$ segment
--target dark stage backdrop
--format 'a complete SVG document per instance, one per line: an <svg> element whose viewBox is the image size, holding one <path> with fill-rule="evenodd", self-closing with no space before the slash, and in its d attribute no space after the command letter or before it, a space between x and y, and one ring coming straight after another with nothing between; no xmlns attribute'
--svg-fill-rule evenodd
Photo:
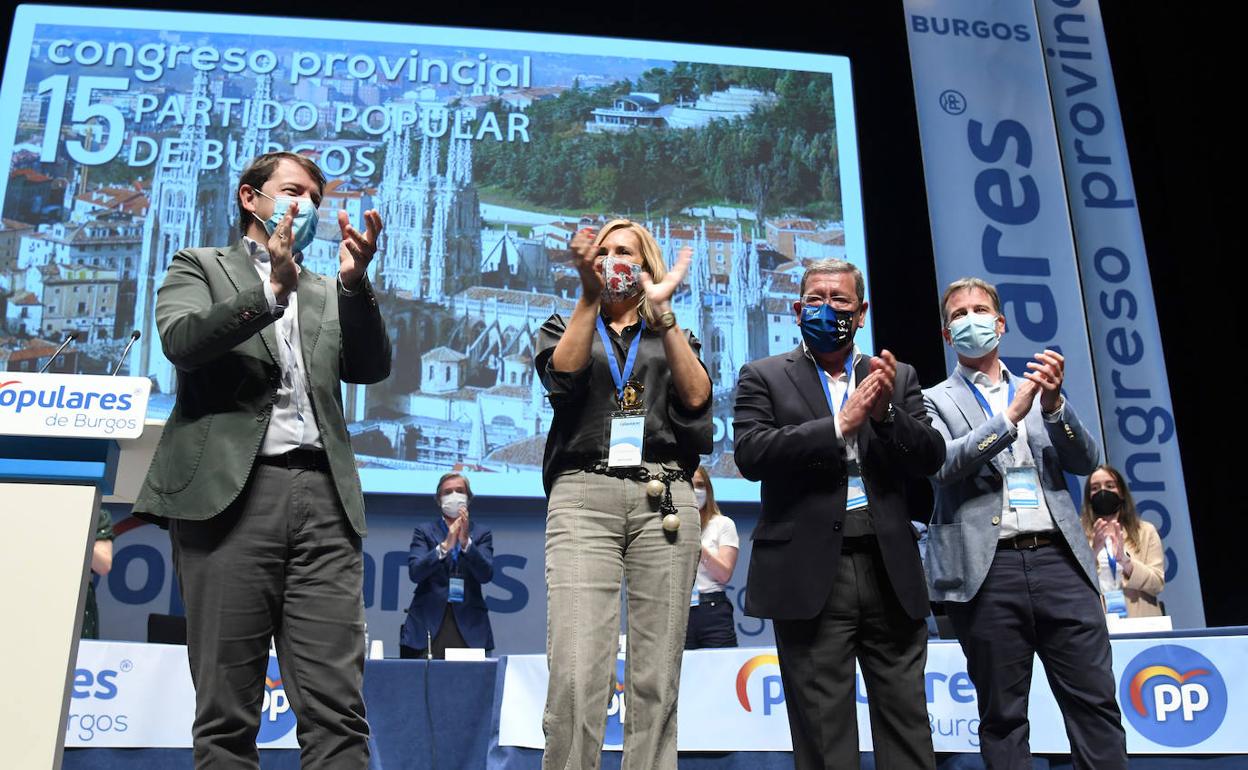
<svg viewBox="0 0 1248 770"><path fill-rule="evenodd" d="M1242 422L1237 371L1232 370L1225 350L1243 326L1234 313L1239 265L1229 258L1230 223L1243 219L1222 193L1237 179L1228 137L1240 66L1231 64L1230 34L1234 25L1216 9L1152 1L1102 2L1167 358L1208 621L1210 626L1248 623L1248 606L1238 589L1240 526L1244 504L1231 490L1235 432ZM902 7L899 2L821 4L816 12L806 3L617 2L598 5L563 0L539 3L475 2L402 4L278 3L262 0L124 2L132 8L305 16L595 35L840 54L850 57L854 80L868 261L873 280L874 339L917 367L925 385L945 377L939 337L934 274ZM0 55L7 44L11 7L0 6Z"/></svg>

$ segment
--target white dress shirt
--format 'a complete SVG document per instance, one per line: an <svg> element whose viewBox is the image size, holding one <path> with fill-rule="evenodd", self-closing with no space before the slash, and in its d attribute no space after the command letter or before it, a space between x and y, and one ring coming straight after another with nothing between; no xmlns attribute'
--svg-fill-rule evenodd
<svg viewBox="0 0 1248 770"><path fill-rule="evenodd" d="M323 448L310 397L308 381L301 345L301 338L298 317L298 288L290 292L285 310L273 325L277 339L277 351L281 377L277 390L277 399L259 453L266 456L279 455L298 448ZM271 312L277 311L278 303L270 283L271 265L268 252L264 245L248 237L244 237L244 242L251 256L254 267L262 282Z"/></svg>
<svg viewBox="0 0 1248 770"><path fill-rule="evenodd" d="M992 383L986 374L959 363L957 367L958 373L969 381L991 406L993 414L1001 414L1009 432L1014 438L1013 443L998 455L1005 467L1036 466L1029 444L1025 420L1014 424L1005 413L1009 403L1009 383L1013 376L1004 365L1000 363L1001 373L996 383ZM1008 487L1003 483L1002 500L1002 510L999 539L1010 538L1020 534L1054 532L1056 526L1046 502L1042 485L1037 488L1039 506L1035 508L1012 508L1009 504ZM1054 423L1061 419L1062 407L1052 414L1043 414L1043 420Z"/></svg>
<svg viewBox="0 0 1248 770"><path fill-rule="evenodd" d="M856 462L858 458L856 436L845 437L841 426L839 412L843 403L856 388L856 364L861 353L855 345L851 354L852 362L848 378L843 370L834 374L826 372L817 362L803 341L803 349L807 357L811 360L820 376L824 378L831 394L831 406L837 439L845 454L845 458Z"/></svg>

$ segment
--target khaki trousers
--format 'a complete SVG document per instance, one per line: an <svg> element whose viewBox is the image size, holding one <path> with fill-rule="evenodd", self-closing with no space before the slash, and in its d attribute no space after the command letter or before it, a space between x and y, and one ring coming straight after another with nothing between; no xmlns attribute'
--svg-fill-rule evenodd
<svg viewBox="0 0 1248 770"><path fill-rule="evenodd" d="M627 633L622 770L676 770L677 696L690 599L700 550L700 523L690 481L672 481L671 492L681 523L676 534L663 531L657 501L647 498L644 483L577 471L556 478L549 500L545 550L548 618L547 654L550 676L543 725L545 737L544 770L594 770L599 767L608 706L615 688L615 663L618 645L621 582L627 580ZM653 471L661 470L659 465L646 464Z"/></svg>

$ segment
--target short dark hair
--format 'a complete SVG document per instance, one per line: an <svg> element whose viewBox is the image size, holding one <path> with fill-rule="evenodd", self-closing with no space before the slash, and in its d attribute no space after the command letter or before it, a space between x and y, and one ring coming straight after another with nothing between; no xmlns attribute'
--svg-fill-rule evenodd
<svg viewBox="0 0 1248 770"><path fill-rule="evenodd" d="M441 476L435 488L435 503L440 504L440 493L442 485L447 481L451 479L458 478L463 479L467 493L469 504L474 497L468 477L464 474L459 472L449 472Z"/></svg>
<svg viewBox="0 0 1248 770"><path fill-rule="evenodd" d="M317 184L319 193L323 193L326 182L325 175L315 162L303 155L286 151L280 151L263 154L255 158L241 174L236 192L239 215L239 232L245 236L252 220L251 213L244 208L238 193L244 184L258 190L268 181L282 160L290 160L303 167Z"/></svg>

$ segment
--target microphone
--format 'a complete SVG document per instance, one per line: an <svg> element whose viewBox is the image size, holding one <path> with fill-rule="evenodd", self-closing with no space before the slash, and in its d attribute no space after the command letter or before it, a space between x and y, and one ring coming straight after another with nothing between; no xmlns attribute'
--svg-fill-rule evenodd
<svg viewBox="0 0 1248 770"><path fill-rule="evenodd" d="M140 330L133 330L129 341L125 347L112 371L111 376L116 376L118 373L130 350L133 345L141 336Z"/></svg>
<svg viewBox="0 0 1248 770"><path fill-rule="evenodd" d="M64 340L55 352L39 370L39 373L44 373L50 367L52 363L70 343L76 340L80 334L76 331L68 331Z"/></svg>
<svg viewBox="0 0 1248 770"><path fill-rule="evenodd" d="M426 661L428 662L432 660L432 649L431 632L427 629Z"/></svg>

